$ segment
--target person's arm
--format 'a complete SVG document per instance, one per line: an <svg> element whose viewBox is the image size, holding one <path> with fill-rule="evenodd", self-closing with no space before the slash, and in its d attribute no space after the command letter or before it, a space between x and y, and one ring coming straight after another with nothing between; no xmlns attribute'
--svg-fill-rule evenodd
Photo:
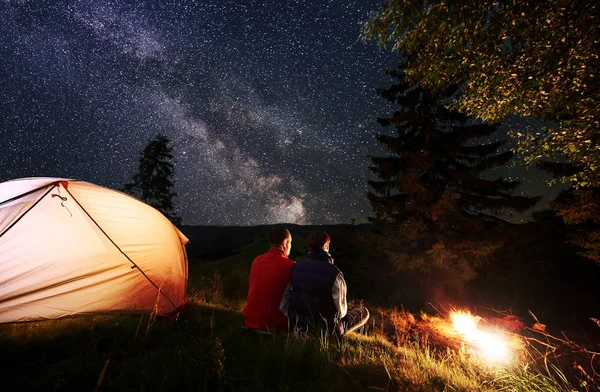
<svg viewBox="0 0 600 392"><path fill-rule="evenodd" d="M333 300L338 312L340 318L344 318L347 313L347 304L346 299L347 289L345 281L342 274L340 272L337 276L333 286L332 291Z"/></svg>
<svg viewBox="0 0 600 392"><path fill-rule="evenodd" d="M280 303L279 309L281 313L288 317L289 298L291 291L291 284L288 284L285 289Z"/></svg>

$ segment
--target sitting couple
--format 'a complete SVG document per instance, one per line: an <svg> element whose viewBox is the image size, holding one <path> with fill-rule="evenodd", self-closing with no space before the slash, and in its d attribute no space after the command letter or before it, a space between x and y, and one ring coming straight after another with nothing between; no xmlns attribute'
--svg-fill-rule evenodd
<svg viewBox="0 0 600 392"><path fill-rule="evenodd" d="M369 311L363 306L348 311L346 300L346 283L340 270L334 265L334 261L329 252L330 238L325 231L317 231L310 233L307 239L308 257L296 263L288 258L291 249L292 239L290 232L282 227L274 227L269 234L270 250L253 261L250 273L249 291L246 305L243 312L245 326L249 329L254 329L275 332L283 332L291 330L318 334L318 330L325 330L340 338L346 333L353 331L366 323L369 317Z"/></svg>

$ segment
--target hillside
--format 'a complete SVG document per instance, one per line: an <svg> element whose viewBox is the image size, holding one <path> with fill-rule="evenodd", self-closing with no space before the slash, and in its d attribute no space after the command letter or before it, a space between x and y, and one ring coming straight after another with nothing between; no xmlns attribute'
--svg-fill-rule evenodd
<svg viewBox="0 0 600 392"><path fill-rule="evenodd" d="M5 390L23 390L178 391L294 391L319 390L480 391L505 390L566 391L572 389L558 368L536 367L534 361L526 366L520 361L501 366L488 364L457 340L441 338L434 333L435 318L421 317L397 309L371 308L374 316L362 334L352 334L342 343L324 338L299 336L292 334L272 335L258 334L242 329L241 310L246 292L249 268L253 258L265 250L264 240L258 240L237 250L234 256L211 262L191 262L187 305L176 321L144 316L100 316L31 323L0 325L0 350L6 354L0 363L6 376L2 383ZM296 232L299 248L302 235ZM259 233L248 230L251 236Z"/></svg>

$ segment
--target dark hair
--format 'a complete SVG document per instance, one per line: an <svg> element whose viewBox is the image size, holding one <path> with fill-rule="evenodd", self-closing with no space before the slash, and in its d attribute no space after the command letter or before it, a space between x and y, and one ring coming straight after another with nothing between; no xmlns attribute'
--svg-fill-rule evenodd
<svg viewBox="0 0 600 392"><path fill-rule="evenodd" d="M278 247L282 244L284 240L291 236L290 232L285 228L280 226L277 226L272 228L269 234L269 244L274 247Z"/></svg>
<svg viewBox="0 0 600 392"><path fill-rule="evenodd" d="M322 230L317 230L319 231L314 231L309 234L307 238L307 247L309 251L312 251L322 249L325 244L330 242L330 237L326 232Z"/></svg>

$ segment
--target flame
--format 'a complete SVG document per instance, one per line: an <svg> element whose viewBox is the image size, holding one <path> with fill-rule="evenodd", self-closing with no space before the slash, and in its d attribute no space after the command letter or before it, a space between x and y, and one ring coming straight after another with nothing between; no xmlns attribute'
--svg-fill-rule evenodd
<svg viewBox="0 0 600 392"><path fill-rule="evenodd" d="M501 335L497 333L491 333L483 331L477 326L482 317L474 316L468 311L455 311L450 314L450 318L453 324L455 331L474 346L483 358L490 362L508 362L511 358L511 352L508 341Z"/></svg>
<svg viewBox="0 0 600 392"><path fill-rule="evenodd" d="M450 317L453 323L455 329L457 333L464 336L468 338L473 337L477 335L477 325L481 318L473 316L468 312L460 311L456 311L451 313Z"/></svg>

